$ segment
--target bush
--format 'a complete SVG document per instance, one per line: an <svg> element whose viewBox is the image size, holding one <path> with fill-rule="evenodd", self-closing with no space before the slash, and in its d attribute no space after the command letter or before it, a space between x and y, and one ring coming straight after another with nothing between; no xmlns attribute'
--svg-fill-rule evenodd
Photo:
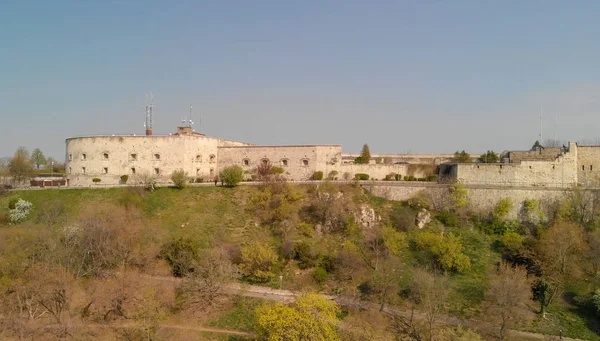
<svg viewBox="0 0 600 341"><path fill-rule="evenodd" d="M416 235L414 242L417 247L417 249L423 251L433 261L435 266L444 271L451 271L462 272L471 268L471 262L469 257L462 252L462 244L459 239L451 233L443 236L437 233L423 232Z"/></svg>
<svg viewBox="0 0 600 341"><path fill-rule="evenodd" d="M180 169L179 170L175 170L171 175L171 179L173 182L175 187L181 189L185 188L187 185L187 174L184 170Z"/></svg>
<svg viewBox="0 0 600 341"><path fill-rule="evenodd" d="M387 181L391 181L396 180L398 174L391 172L393 173L390 173L385 176L385 180Z"/></svg>
<svg viewBox="0 0 600 341"><path fill-rule="evenodd" d="M101 182L101 179L99 178L93 178L92 181L93 183L97 183Z"/></svg>
<svg viewBox="0 0 600 341"><path fill-rule="evenodd" d="M318 284L321 284L327 280L328 276L328 272L322 267L316 267L313 273L313 277Z"/></svg>
<svg viewBox="0 0 600 341"><path fill-rule="evenodd" d="M501 199L500 199L493 212L493 218L497 220L501 220L505 218L513 207L513 204L512 199L508 198L503 198Z"/></svg>
<svg viewBox="0 0 600 341"><path fill-rule="evenodd" d="M450 227L458 227L460 224L460 218L456 214L449 212L442 212L436 216L436 219L442 223L444 225Z"/></svg>
<svg viewBox="0 0 600 341"><path fill-rule="evenodd" d="M17 198L11 198L8 203L8 208L12 210L13 209L17 208L16 207L17 202L21 199Z"/></svg>
<svg viewBox="0 0 600 341"><path fill-rule="evenodd" d="M126 175L122 175L120 178L122 184L126 184L129 178L129 176L125 174Z"/></svg>
<svg viewBox="0 0 600 341"><path fill-rule="evenodd" d="M22 222L27 219L27 218L31 212L33 207L33 203L20 199L19 198L14 206L15 208L10 210L9 217L9 224L17 224Z"/></svg>
<svg viewBox="0 0 600 341"><path fill-rule="evenodd" d="M304 242L299 242L301 243L296 244L294 248L295 253L295 257L299 262L299 266L301 269L305 269L316 266L316 256L312 248L308 243Z"/></svg>
<svg viewBox="0 0 600 341"><path fill-rule="evenodd" d="M397 181L401 181L403 179L401 174L396 174L395 176L395 180Z"/></svg>
<svg viewBox="0 0 600 341"><path fill-rule="evenodd" d="M329 172L328 177L329 180L337 180L338 171L334 170L333 170Z"/></svg>
<svg viewBox="0 0 600 341"><path fill-rule="evenodd" d="M402 206L393 210L390 216L392 226L397 230L406 232L410 229L415 226L415 213L411 208Z"/></svg>
<svg viewBox="0 0 600 341"><path fill-rule="evenodd" d="M179 238L179 239L170 242L163 245L159 254L159 257L167 261L171 267L173 276L182 277L194 271L194 263L198 257L198 249L196 243L190 239Z"/></svg>
<svg viewBox="0 0 600 341"><path fill-rule="evenodd" d="M273 272L273 268L277 261L277 255L268 244L259 242L254 242L242 248L241 253L241 263L239 266L240 272L249 280L253 282L267 282L272 279L275 275Z"/></svg>
<svg viewBox="0 0 600 341"><path fill-rule="evenodd" d="M322 171L315 171L311 177L311 180L321 180L323 179L323 175L324 175Z"/></svg>
<svg viewBox="0 0 600 341"><path fill-rule="evenodd" d="M432 182L438 182L439 178L440 177L436 174L432 175L430 175L427 177L427 181Z"/></svg>
<svg viewBox="0 0 600 341"><path fill-rule="evenodd" d="M358 180L364 181L369 180L370 176L367 174L362 173L358 173L356 174L355 175L355 179Z"/></svg>
<svg viewBox="0 0 600 341"><path fill-rule="evenodd" d="M227 167L220 172L219 176L221 180L226 186L233 187L237 186L241 182L243 181L243 169L239 166L235 165Z"/></svg>
<svg viewBox="0 0 600 341"><path fill-rule="evenodd" d="M404 180L407 181L417 181L417 178L411 175L406 175L408 176L404 176Z"/></svg>
<svg viewBox="0 0 600 341"><path fill-rule="evenodd" d="M271 170L272 174L283 174L285 172L283 168L282 167L274 166Z"/></svg>
<svg viewBox="0 0 600 341"><path fill-rule="evenodd" d="M196 178L195 181L197 183L203 183L204 181L204 179L202 178Z"/></svg>

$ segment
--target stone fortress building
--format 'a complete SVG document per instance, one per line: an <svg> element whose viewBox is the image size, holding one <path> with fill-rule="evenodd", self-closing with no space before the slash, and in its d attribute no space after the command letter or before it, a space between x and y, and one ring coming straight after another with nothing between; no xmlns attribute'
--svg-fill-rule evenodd
<svg viewBox="0 0 600 341"><path fill-rule="evenodd" d="M309 180L315 172L322 171L325 178L352 179L357 173L368 174L372 180L384 180L390 173L422 180L434 174L438 174L440 183L460 182L470 185L523 186L546 187L569 187L575 184L594 187L600 177L600 146L580 146L572 142L561 148L538 148L527 151L506 151L500 154L500 163L483 163L477 155L472 155L474 163L456 163L452 154L373 154L369 164L354 164L357 154L344 154L341 145L307 145L263 146L211 137L196 132L190 127L178 127L177 132L165 136L153 135L149 129L146 135L104 136L90 136L67 138L66 143L67 186L91 186L94 178L100 178L101 184L114 185L121 183L121 175L128 175L130 183L137 183L144 177L151 176L156 177L158 183L168 184L173 171L183 169L192 179L201 179L206 182L213 181L223 168L233 165L239 165L244 169L246 178L250 179L252 173L262 162L283 168L285 177L290 180Z"/></svg>

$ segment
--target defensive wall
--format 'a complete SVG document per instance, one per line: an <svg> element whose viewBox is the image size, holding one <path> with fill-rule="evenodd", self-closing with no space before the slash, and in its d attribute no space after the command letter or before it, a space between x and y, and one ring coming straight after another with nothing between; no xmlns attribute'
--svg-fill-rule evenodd
<svg viewBox="0 0 600 341"><path fill-rule="evenodd" d="M557 202L565 197L572 189L568 188L533 187L478 185L465 185L468 191L467 201L469 206L473 211L487 213L492 212L501 198L509 198L513 201L513 206L507 217L509 219L515 219L519 218L523 211L523 205L525 200L539 200L541 210L548 212L554 209ZM409 199L419 191L424 191L434 202L439 201L446 200L449 192L450 185L440 184L414 182L400 183L364 183L363 187L375 195L390 200L405 201Z"/></svg>

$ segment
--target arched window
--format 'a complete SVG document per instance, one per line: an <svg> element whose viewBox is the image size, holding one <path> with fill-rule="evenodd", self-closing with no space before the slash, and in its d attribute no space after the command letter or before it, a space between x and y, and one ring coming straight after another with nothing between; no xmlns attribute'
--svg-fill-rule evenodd
<svg viewBox="0 0 600 341"><path fill-rule="evenodd" d="M270 160L267 158L263 158L261 161L262 164L264 165L268 165L270 164Z"/></svg>
<svg viewBox="0 0 600 341"><path fill-rule="evenodd" d="M154 160L159 160L161 159L161 155L159 153L155 153L154 156Z"/></svg>
<svg viewBox="0 0 600 341"><path fill-rule="evenodd" d="M242 164L245 166L249 166L250 164L250 160L246 158L242 160Z"/></svg>
<svg viewBox="0 0 600 341"><path fill-rule="evenodd" d="M302 161L302 165L305 166L309 166L309 160L307 159L303 159Z"/></svg>
<svg viewBox="0 0 600 341"><path fill-rule="evenodd" d="M197 154L195 158L195 161L198 162L202 162L202 156L201 154Z"/></svg>
<svg viewBox="0 0 600 341"><path fill-rule="evenodd" d="M107 153L103 153L103 158L104 160L108 160L109 158L109 154Z"/></svg>
<svg viewBox="0 0 600 341"><path fill-rule="evenodd" d="M288 159L283 159L279 162L281 162L281 166L286 167L288 166Z"/></svg>
<svg viewBox="0 0 600 341"><path fill-rule="evenodd" d="M212 153L209 157L209 162L211 163L215 163L216 159L216 156L213 154Z"/></svg>

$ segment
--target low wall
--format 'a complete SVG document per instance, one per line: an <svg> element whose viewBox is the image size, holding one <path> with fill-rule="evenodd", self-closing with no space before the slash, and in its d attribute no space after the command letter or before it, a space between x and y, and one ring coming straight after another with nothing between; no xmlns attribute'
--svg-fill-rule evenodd
<svg viewBox="0 0 600 341"><path fill-rule="evenodd" d="M517 219L522 211L524 201L533 199L540 201L540 208L545 211L552 210L556 202L564 198L571 190L563 188L512 187L490 186L473 186L465 185L469 192L468 197L468 202L471 209L477 212L491 212L496 206L499 200L503 198L509 198L513 201L513 206L507 217L509 219ZM443 197L447 195L449 191L449 185L425 183L412 183L386 184L376 183L374 184L364 184L363 187L375 195L390 200L405 201L419 191L423 190L429 194L434 199Z"/></svg>

